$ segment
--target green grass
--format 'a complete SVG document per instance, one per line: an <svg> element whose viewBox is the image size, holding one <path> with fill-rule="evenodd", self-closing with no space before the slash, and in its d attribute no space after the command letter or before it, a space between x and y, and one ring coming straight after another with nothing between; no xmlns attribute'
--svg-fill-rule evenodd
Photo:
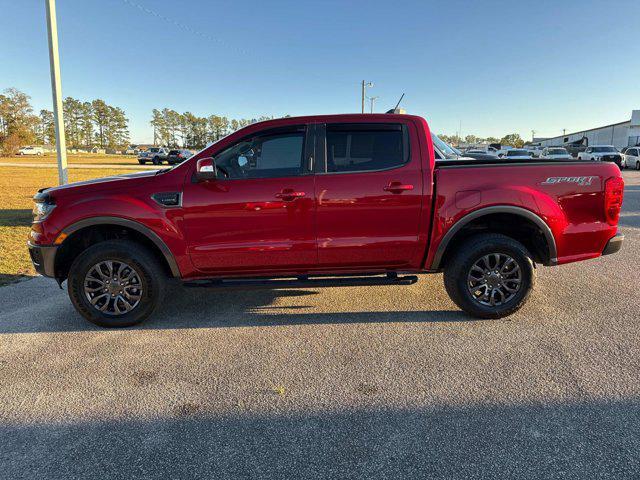
<svg viewBox="0 0 640 480"><path fill-rule="evenodd" d="M0 205L0 286L5 285L36 274L31 264L26 244L32 217L31 213L33 205L32 198L39 188L57 185L57 170L53 168L0 167L0 190L2 194L2 201ZM125 172L116 168L107 168L103 169L75 169L69 170L69 181L78 181L107 176Z"/></svg>

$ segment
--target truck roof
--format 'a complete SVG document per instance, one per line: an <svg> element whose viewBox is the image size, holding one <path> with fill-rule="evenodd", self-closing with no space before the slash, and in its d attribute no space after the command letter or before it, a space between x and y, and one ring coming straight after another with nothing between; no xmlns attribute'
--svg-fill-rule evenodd
<svg viewBox="0 0 640 480"><path fill-rule="evenodd" d="M354 114L338 114L316 115L277 118L255 123L251 125L267 125L272 123L275 125L283 123L289 124L299 122L301 123L328 122L334 121L339 122L344 122L365 123L369 121L379 122L384 121L392 122L397 121L406 121L407 119L424 121L422 117L414 115L402 114L366 114L356 113Z"/></svg>

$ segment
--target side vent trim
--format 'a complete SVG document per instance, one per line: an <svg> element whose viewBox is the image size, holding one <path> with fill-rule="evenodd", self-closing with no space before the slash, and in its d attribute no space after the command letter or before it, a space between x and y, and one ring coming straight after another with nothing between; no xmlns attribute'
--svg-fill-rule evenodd
<svg viewBox="0 0 640 480"><path fill-rule="evenodd" d="M166 208L174 208L182 206L182 196L181 192L159 192L152 195L151 194L151 198L157 203L162 206Z"/></svg>

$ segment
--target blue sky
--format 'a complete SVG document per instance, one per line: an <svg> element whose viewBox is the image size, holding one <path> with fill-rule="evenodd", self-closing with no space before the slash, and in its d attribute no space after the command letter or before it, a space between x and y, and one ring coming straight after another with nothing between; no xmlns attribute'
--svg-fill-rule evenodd
<svg viewBox="0 0 640 480"><path fill-rule="evenodd" d="M602 1L578 0L533 1L503 0L327 1L113 0L57 0L63 95L86 100L100 98L127 111L133 142L151 141L150 115L153 108L167 107L200 115L218 114L233 117L249 117L354 112L360 111L359 82L363 79L375 82L370 94L378 96L377 111L392 107L404 91L406 111L426 117L435 132L456 133L462 121L462 135L501 136L514 131L529 139L533 128L543 137L629 119L631 110L640 108L640 47L636 23L640 16L640 0ZM13 86L31 95L35 110L51 106L44 0L0 0L0 89ZM166 17L162 19L141 10L136 4ZM186 30L165 19L171 19L190 28Z"/></svg>

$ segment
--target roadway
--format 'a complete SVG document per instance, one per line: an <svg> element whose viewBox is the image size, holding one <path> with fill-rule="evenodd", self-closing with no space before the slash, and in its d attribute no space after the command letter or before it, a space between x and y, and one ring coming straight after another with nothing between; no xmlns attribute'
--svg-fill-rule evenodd
<svg viewBox="0 0 640 480"><path fill-rule="evenodd" d="M640 171L624 173L627 184L620 230L627 236L623 250L615 255L563 267L539 268L537 288L525 308L508 319L480 321L465 317L448 299L439 276L430 276L411 286L218 292L173 287L160 312L137 329L104 330L83 321L53 281L39 278L0 288L0 477L9 479L56 478L533 478L640 478Z"/></svg>

